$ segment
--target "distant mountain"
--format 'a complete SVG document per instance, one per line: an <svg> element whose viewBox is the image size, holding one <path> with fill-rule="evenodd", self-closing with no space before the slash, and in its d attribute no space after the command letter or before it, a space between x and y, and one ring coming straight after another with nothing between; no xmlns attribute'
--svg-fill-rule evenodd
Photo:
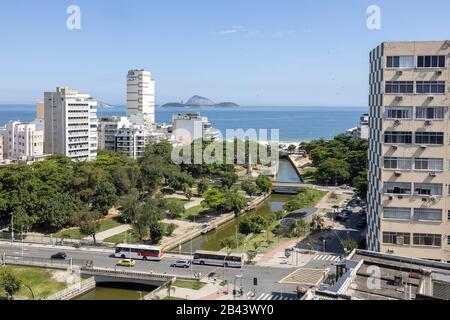
<svg viewBox="0 0 450 320"><path fill-rule="evenodd" d="M211 107L230 108L239 107L239 105L235 103L231 102L216 103L213 101L207 98L201 96L195 95L189 99L187 103L177 102L172 103L168 103L162 106L164 108L172 108L193 107Z"/></svg>
<svg viewBox="0 0 450 320"><path fill-rule="evenodd" d="M207 98L200 96L196 95L191 98L188 101L185 105L189 107L207 107L216 105L217 104L213 101Z"/></svg>

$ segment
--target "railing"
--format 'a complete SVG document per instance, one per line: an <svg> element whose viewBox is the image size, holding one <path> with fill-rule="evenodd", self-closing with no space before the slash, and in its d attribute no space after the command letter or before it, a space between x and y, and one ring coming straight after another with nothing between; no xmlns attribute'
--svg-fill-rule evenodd
<svg viewBox="0 0 450 320"><path fill-rule="evenodd" d="M5 264L9 264L27 266L48 268L57 269L63 269L65 270L74 266L81 267L87 267L93 265L93 261L91 260L74 259L64 260L58 260L47 258L40 258L34 257L6 255L4 252L0 257L0 265Z"/></svg>
<svg viewBox="0 0 450 320"><path fill-rule="evenodd" d="M133 271L117 270L115 269L103 268L84 267L81 269L82 273L93 275L103 275L122 278L146 280L144 279L155 279L155 278L168 281L167 280L175 278L179 278L185 280L196 280L196 277L173 275L173 274L146 272Z"/></svg>
<svg viewBox="0 0 450 320"><path fill-rule="evenodd" d="M68 246L79 245L89 247L95 247L114 248L116 244L106 242L98 241L94 242L93 240L87 239L73 239L56 237L50 236L28 235L24 234L23 239L23 243L35 243L59 246ZM12 241L12 237L10 233L0 232L0 241ZM14 238L14 242L22 242L22 237L19 233L15 233Z"/></svg>
<svg viewBox="0 0 450 320"><path fill-rule="evenodd" d="M78 296L95 288L96 284L95 277L92 277L88 279L79 283L77 283L61 291L46 298L46 300L69 300L74 298Z"/></svg>

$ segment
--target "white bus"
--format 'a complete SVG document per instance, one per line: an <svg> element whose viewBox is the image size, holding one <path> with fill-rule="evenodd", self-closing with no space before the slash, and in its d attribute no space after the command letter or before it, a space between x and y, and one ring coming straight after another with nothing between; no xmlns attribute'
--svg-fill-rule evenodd
<svg viewBox="0 0 450 320"><path fill-rule="evenodd" d="M228 254L222 252L200 251L196 251L192 262L193 264L208 265L213 265L225 267L236 267L241 268L245 262L245 258L243 254L232 254L228 255Z"/></svg>
<svg viewBox="0 0 450 320"><path fill-rule="evenodd" d="M152 261L161 261L163 254L162 250L160 248L151 246L143 245L121 244L116 246L115 257L125 259L137 259L147 261L147 260Z"/></svg>

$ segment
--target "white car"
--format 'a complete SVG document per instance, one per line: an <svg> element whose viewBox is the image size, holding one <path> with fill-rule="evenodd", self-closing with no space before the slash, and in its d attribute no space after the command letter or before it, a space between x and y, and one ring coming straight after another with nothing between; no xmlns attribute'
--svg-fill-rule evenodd
<svg viewBox="0 0 450 320"><path fill-rule="evenodd" d="M176 262L171 265L171 267L182 268L189 268L191 265L191 261L189 260L177 260Z"/></svg>

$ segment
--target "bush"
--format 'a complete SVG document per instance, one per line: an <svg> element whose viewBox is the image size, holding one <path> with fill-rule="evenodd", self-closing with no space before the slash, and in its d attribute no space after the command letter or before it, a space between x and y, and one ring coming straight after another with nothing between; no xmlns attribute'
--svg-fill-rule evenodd
<svg viewBox="0 0 450 320"><path fill-rule="evenodd" d="M172 224L167 225L165 232L165 235L169 237L172 236L173 232L176 230L177 226L175 224L171 223Z"/></svg>

